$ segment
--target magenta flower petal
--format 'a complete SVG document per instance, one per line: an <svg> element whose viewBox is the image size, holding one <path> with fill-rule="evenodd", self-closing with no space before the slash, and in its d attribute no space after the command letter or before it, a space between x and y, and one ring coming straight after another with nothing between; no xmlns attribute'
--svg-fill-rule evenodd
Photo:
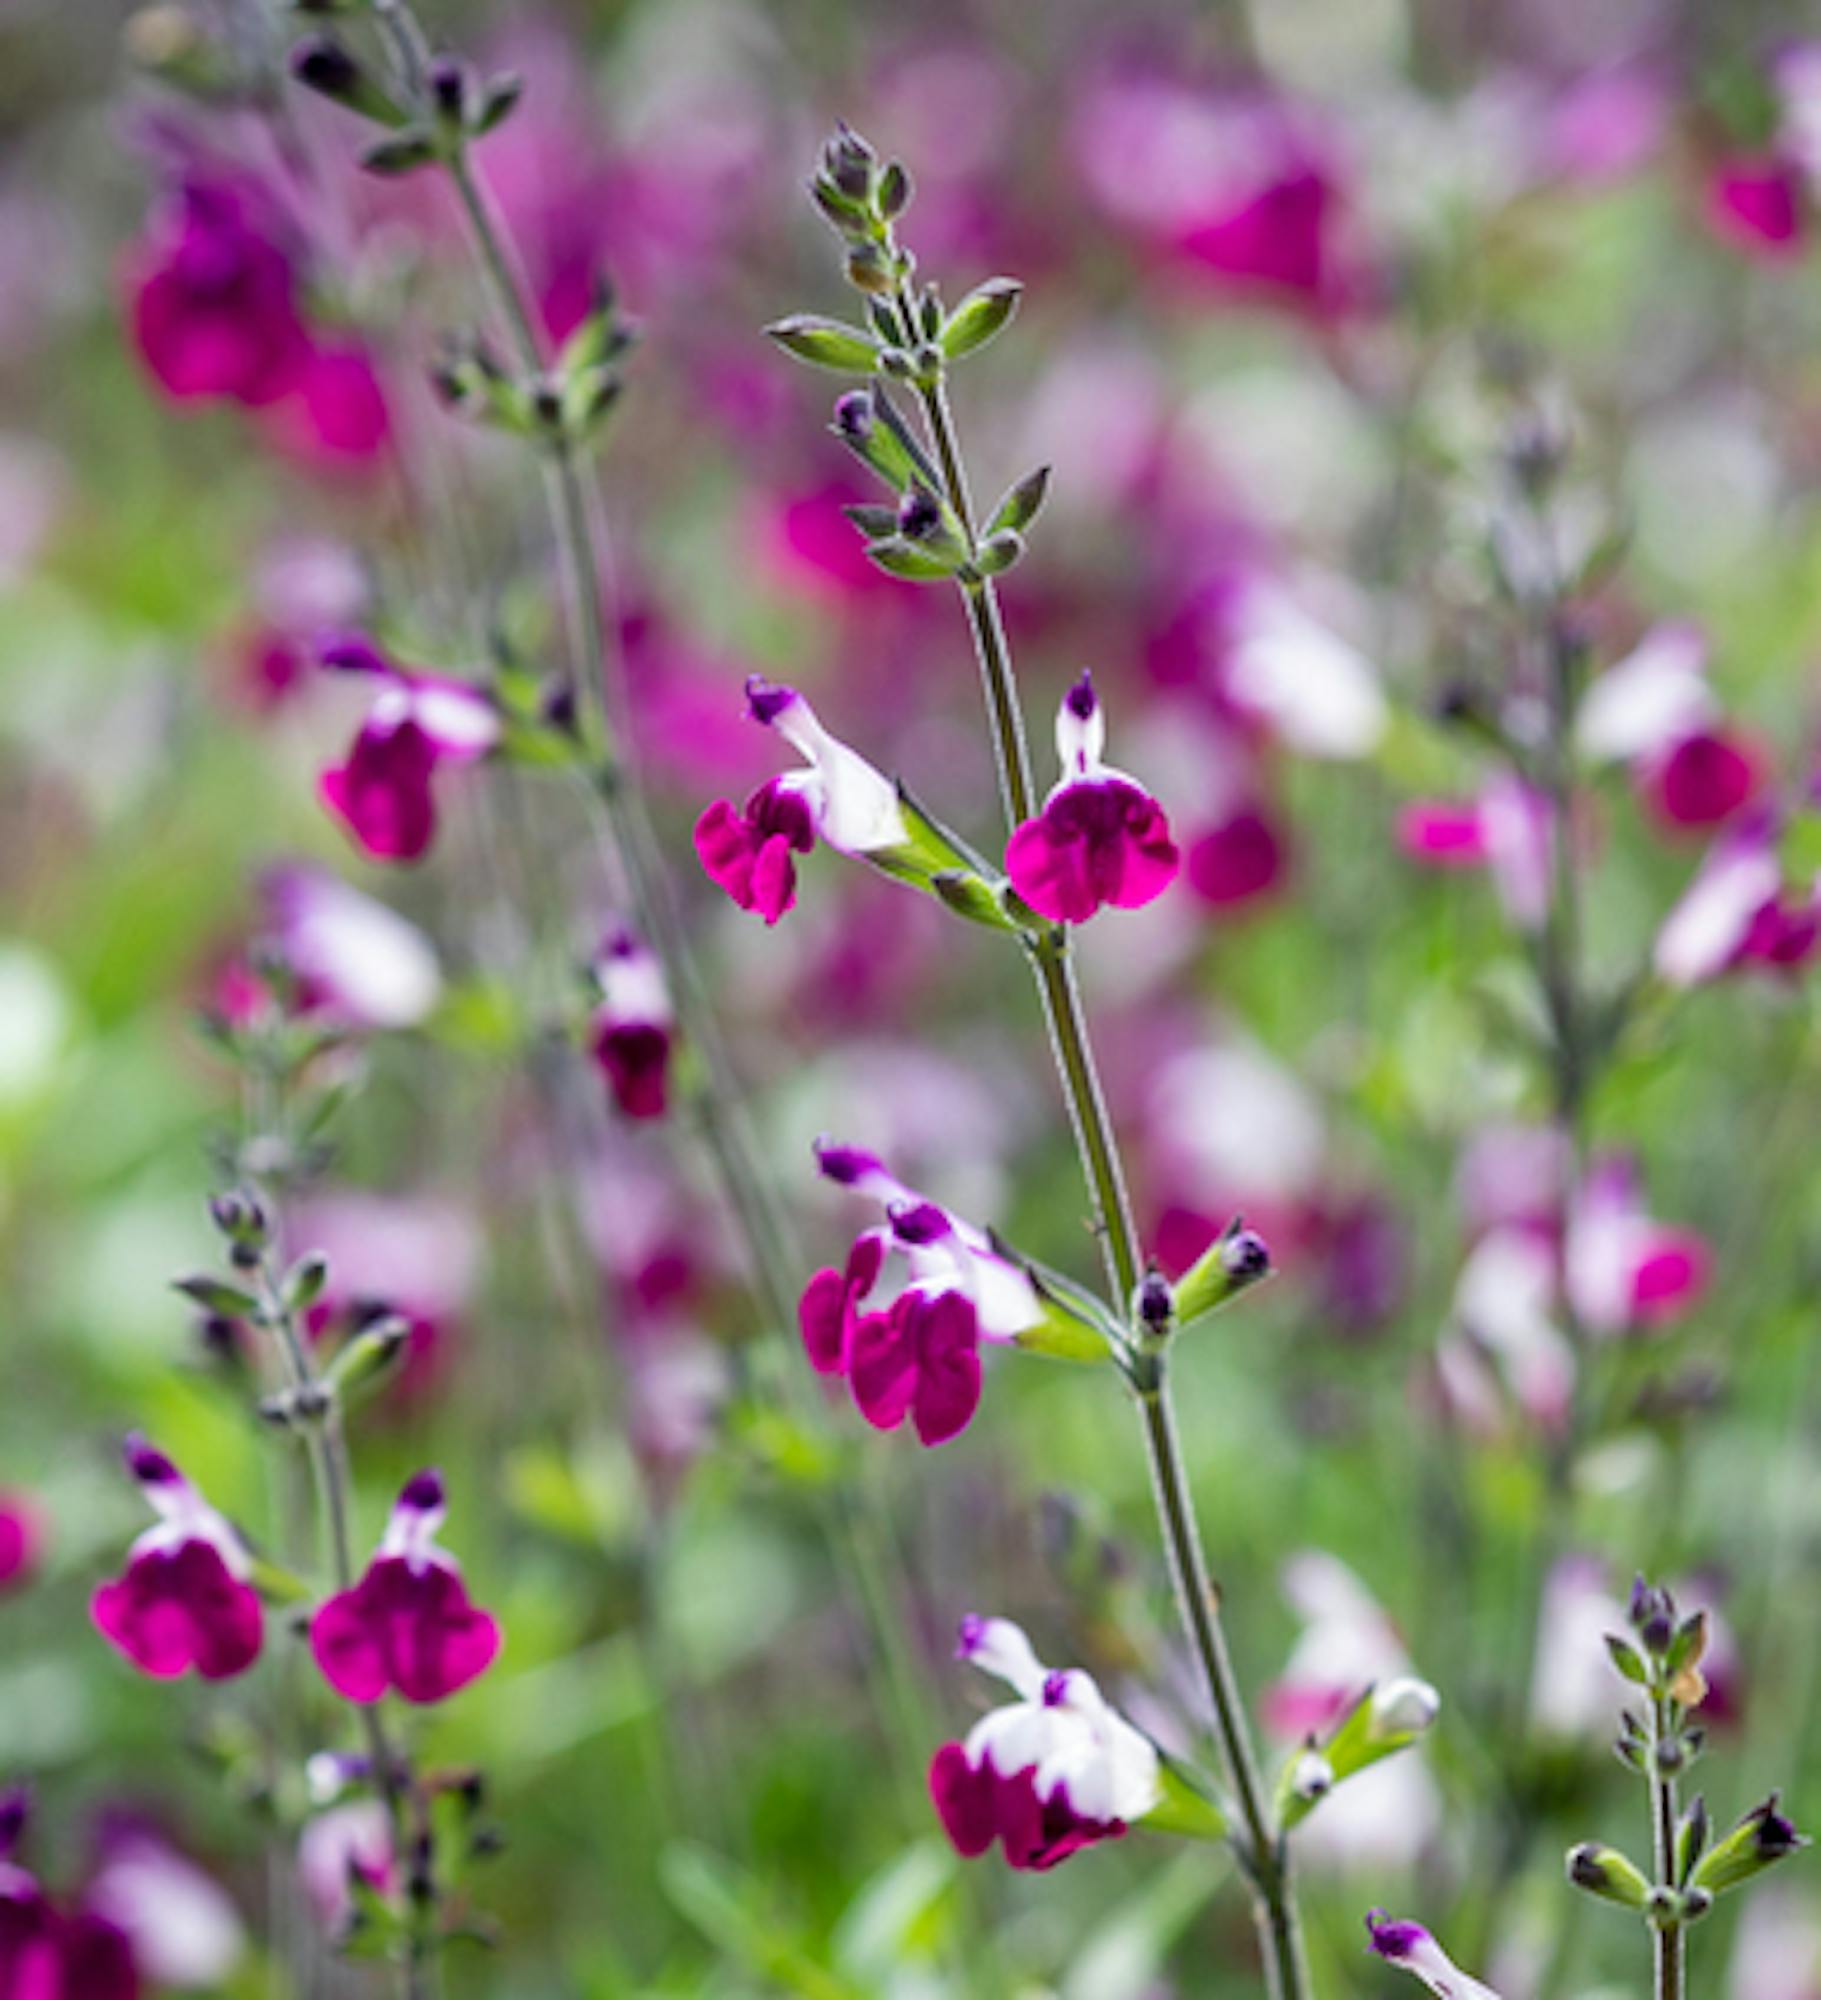
<svg viewBox="0 0 1821 2000"><path fill-rule="evenodd" d="M322 799L365 850L379 860L410 861L420 858L431 844L436 823L430 783L436 760L434 749L422 730L409 720L389 730L362 729L346 764L324 772L319 783Z"/></svg>
<svg viewBox="0 0 1821 2000"><path fill-rule="evenodd" d="M920 1370L915 1331L907 1322L907 1296L900 1298L889 1312L865 1314L854 1323L849 1346L849 1378L856 1405L865 1420L879 1430L897 1429L911 1409L919 1388Z"/></svg>
<svg viewBox="0 0 1821 2000"><path fill-rule="evenodd" d="M1216 908L1232 908L1268 895L1283 879L1288 859L1282 834L1263 810L1244 806L1194 841L1188 851L1185 870L1190 889L1203 901Z"/></svg>
<svg viewBox="0 0 1821 2000"><path fill-rule="evenodd" d="M630 1119L661 1119L668 1110L668 1077L672 1038L667 1028L654 1023L629 1022L602 1025L593 1037L593 1056L608 1081L617 1107Z"/></svg>
<svg viewBox="0 0 1821 2000"><path fill-rule="evenodd" d="M1137 909L1161 894L1177 874L1180 858L1161 807L1135 784L1112 777L1067 783L1053 795L1040 815L1016 828L1007 845L1006 866L1015 889L1031 907L1054 922L1083 922L1104 905Z"/></svg>
<svg viewBox="0 0 1821 2000"><path fill-rule="evenodd" d="M402 1557L377 1557L358 1585L326 1602L311 1625L312 1650L325 1677L345 1698L358 1703L374 1702L391 1686L413 1703L428 1704L445 1699L483 1673L497 1657L501 1642L497 1621L471 1603L458 1572L437 1561L418 1569Z"/></svg>
<svg viewBox="0 0 1821 2000"><path fill-rule="evenodd" d="M998 1833L994 1775L983 1766L977 1769L969 1763L961 1744L953 1742L941 1746L931 1763L928 1780L932 1802L950 1842L964 1858L976 1858L988 1851Z"/></svg>
<svg viewBox="0 0 1821 2000"><path fill-rule="evenodd" d="M760 915L772 926L795 904L795 871L792 852L808 852L814 845L813 827L807 808L789 794L777 794L775 787L761 787L739 813L726 799L714 802L698 817L693 842L706 874L742 908Z"/></svg>
<svg viewBox="0 0 1821 2000"><path fill-rule="evenodd" d="M973 1303L961 1292L946 1291L929 1300L915 1300L910 1310L917 1350L917 1381L911 1411L919 1439L927 1447L937 1446L963 1431L977 1410L982 1390L978 1319Z"/></svg>
<svg viewBox="0 0 1821 2000"><path fill-rule="evenodd" d="M93 1619L100 1632L143 1672L157 1678L174 1678L193 1667L206 1680L226 1679L245 1671L260 1654L263 1635L263 1611L256 1591L232 1575L219 1551L207 1541L191 1538L170 1549L151 1549L132 1558L122 1578L97 1588L90 1603Z"/></svg>
<svg viewBox="0 0 1821 2000"><path fill-rule="evenodd" d="M1743 743L1723 733L1701 732L1682 739L1644 774L1644 798L1656 817L1670 829L1714 827L1724 823L1751 801L1763 776L1760 763Z"/></svg>
<svg viewBox="0 0 1821 2000"><path fill-rule="evenodd" d="M805 1288L799 1304L799 1323L804 1345L813 1368L820 1374L845 1374L848 1363L848 1336L851 1323L849 1283L844 1275L829 1267L816 1272Z"/></svg>

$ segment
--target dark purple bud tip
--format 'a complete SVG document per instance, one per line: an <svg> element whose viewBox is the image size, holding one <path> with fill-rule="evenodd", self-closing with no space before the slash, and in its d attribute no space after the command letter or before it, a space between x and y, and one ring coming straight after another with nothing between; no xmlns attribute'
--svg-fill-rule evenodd
<svg viewBox="0 0 1821 2000"><path fill-rule="evenodd" d="M1084 722L1092 718L1098 708L1098 699L1092 683L1091 671L1084 670L1079 679L1069 690L1065 698L1067 708L1072 715Z"/></svg>
<svg viewBox="0 0 1821 2000"><path fill-rule="evenodd" d="M1065 1702L1068 1690L1068 1676L1066 1671L1058 1670L1047 1674L1042 1691L1042 1702L1045 1707L1059 1707Z"/></svg>
<svg viewBox="0 0 1821 2000"><path fill-rule="evenodd" d="M1412 1922L1391 1920L1382 1909L1374 1909L1365 1918L1371 1949L1388 1960L1398 1962L1408 1958L1428 1936L1423 1927Z"/></svg>
<svg viewBox="0 0 1821 2000"><path fill-rule="evenodd" d="M971 1613L964 1616L959 1625L956 1650L956 1658L965 1660L972 1658L984 1641L986 1620L978 1614Z"/></svg>
<svg viewBox="0 0 1821 2000"><path fill-rule="evenodd" d="M423 1513L434 1511L443 1507L445 1497L442 1476L437 1469L426 1469L417 1473L406 1483L399 1496L398 1506L402 1509Z"/></svg>
<svg viewBox="0 0 1821 2000"><path fill-rule="evenodd" d="M171 1460L148 1443L141 1433L133 1433L124 1441L123 1454L128 1470L140 1483L150 1485L179 1483L181 1475Z"/></svg>
<svg viewBox="0 0 1821 2000"><path fill-rule="evenodd" d="M31 1792L27 1786L15 1785L0 1791L0 1860L4 1860L16 1846L23 1831L31 1809Z"/></svg>
<svg viewBox="0 0 1821 2000"><path fill-rule="evenodd" d="M898 512L898 530L909 540L922 540L935 533L941 524L942 516L940 504L933 495L922 489L914 489L903 497Z"/></svg>
<svg viewBox="0 0 1821 2000"><path fill-rule="evenodd" d="M1146 1325L1154 1328L1166 1325L1174 1314L1174 1296L1170 1284L1161 1272L1153 1269L1147 1273L1139 1288L1137 1305L1139 1315Z"/></svg>
<svg viewBox="0 0 1821 2000"><path fill-rule="evenodd" d="M385 674L392 671L391 664L371 638L361 632L333 632L319 636L314 647L320 666L336 671Z"/></svg>
<svg viewBox="0 0 1821 2000"><path fill-rule="evenodd" d="M1806 1843L1793 1824L1779 1809L1780 1794L1774 1793L1750 1815L1755 1823L1753 1840L1757 1853L1766 1860L1780 1858Z"/></svg>
<svg viewBox="0 0 1821 2000"><path fill-rule="evenodd" d="M756 722L767 725L774 723L777 717L798 698L795 690L787 686L766 681L761 675L750 676L744 686L749 717Z"/></svg>
<svg viewBox="0 0 1821 2000"><path fill-rule="evenodd" d="M841 1146L819 1140L814 1144L819 1168L824 1177L842 1186L851 1186L879 1164L873 1156L857 1148Z"/></svg>
<svg viewBox="0 0 1821 2000"><path fill-rule="evenodd" d="M870 435L875 419L873 399L868 390L854 390L843 394L835 403L833 413L834 428L842 437L861 443Z"/></svg>
<svg viewBox="0 0 1821 2000"><path fill-rule="evenodd" d="M637 937L630 928L620 924L607 934L602 943L601 956L608 959L625 959L637 956L640 948Z"/></svg>
<svg viewBox="0 0 1821 2000"><path fill-rule="evenodd" d="M1223 1243L1221 1255L1223 1267L1232 1279L1249 1282L1264 1277L1272 1267L1269 1247L1258 1233L1242 1226L1236 1225Z"/></svg>
<svg viewBox="0 0 1821 2000"><path fill-rule="evenodd" d="M902 1243L914 1246L938 1241L950 1233L949 1219L940 1207L930 1201L912 1205L894 1205L888 1212L894 1233Z"/></svg>
<svg viewBox="0 0 1821 2000"><path fill-rule="evenodd" d="M450 115L458 115L463 108L466 92L466 71L460 60L451 56L442 56L433 61L428 72L430 87L439 108Z"/></svg>
<svg viewBox="0 0 1821 2000"><path fill-rule="evenodd" d="M296 45L289 58L292 76L302 84L332 98L347 96L357 87L360 79L358 67L349 51L332 36L324 34L308 38Z"/></svg>

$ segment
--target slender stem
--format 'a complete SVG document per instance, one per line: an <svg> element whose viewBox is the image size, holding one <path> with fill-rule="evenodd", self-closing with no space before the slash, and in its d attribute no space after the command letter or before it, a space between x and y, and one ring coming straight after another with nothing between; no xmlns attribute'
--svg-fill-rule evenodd
<svg viewBox="0 0 1821 2000"><path fill-rule="evenodd" d="M1169 1390L1165 1353L1151 1350L1134 1358L1133 1379L1143 1424L1154 1494L1180 1616L1202 1672L1219 1747L1244 1828L1235 1846L1253 1892L1255 1916L1271 2000L1303 2000L1309 1991L1286 1842L1273 1824L1195 1518ZM1070 962L1066 927L1055 926L1029 948L1116 1310L1128 1314L1141 1269L1139 1242L1116 1137L1095 1063L1084 1003ZM962 582L991 724L1001 799L1008 831L1031 816L1035 791L1009 648L991 580ZM972 548L977 538L964 465L944 389L939 379L919 392L950 504ZM908 293L899 294L899 312L907 327L913 323Z"/></svg>
<svg viewBox="0 0 1821 2000"><path fill-rule="evenodd" d="M1673 1734L1669 1697L1658 1691L1652 1696L1653 1748L1651 1777L1653 1845L1657 1883L1666 1889L1674 1890L1677 1807L1677 1780L1659 1770L1655 1750ZM1683 1936L1681 1924L1674 1919L1653 1925L1655 2000L1684 2000L1684 1967Z"/></svg>

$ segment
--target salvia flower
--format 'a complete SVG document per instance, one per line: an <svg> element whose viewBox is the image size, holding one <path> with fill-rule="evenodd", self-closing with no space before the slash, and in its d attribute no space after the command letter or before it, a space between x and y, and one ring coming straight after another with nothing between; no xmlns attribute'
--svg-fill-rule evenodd
<svg viewBox="0 0 1821 2000"><path fill-rule="evenodd" d="M1149 904L1167 888L1178 872L1179 854L1162 807L1136 781L1102 762L1106 721L1089 673L1084 672L1059 705L1055 739L1063 773L1039 815L1015 828L1007 845L1006 864L1013 886L1027 904L1054 923L1082 922L1105 905L1131 909Z"/></svg>
<svg viewBox="0 0 1821 2000"><path fill-rule="evenodd" d="M969 1616L961 1626L957 1655L1010 1684L1019 1699L984 1716L963 1741L944 1744L932 1761L928 1780L934 1805L951 1842L964 1857L979 1857L997 1840L1014 1869L1047 1870L1087 1845L1122 1835L1162 1803L1160 1760L1152 1744L1105 1701L1092 1677L1080 1669L1050 1671L1039 1661L1024 1630L1008 1619Z"/></svg>
<svg viewBox="0 0 1821 2000"><path fill-rule="evenodd" d="M1430 1932L1417 1922L1390 1919L1382 1910L1373 1910L1366 1919L1371 1949L1383 1958L1421 1980L1441 2000L1500 2000L1492 1988L1462 1972L1447 1956Z"/></svg>
<svg viewBox="0 0 1821 2000"><path fill-rule="evenodd" d="M366 852L378 859L403 862L420 858L430 846L437 826L431 779L441 766L466 764L487 754L500 742L501 720L493 702L480 688L453 678L406 672L361 634L330 639L321 649L322 664L336 670L373 676L381 685L345 762L322 773L321 798Z"/></svg>
<svg viewBox="0 0 1821 2000"><path fill-rule="evenodd" d="M912 834L894 785L857 752L828 733L805 698L794 689L753 677L746 683L747 711L751 720L776 729L805 760L808 768L769 780L752 792L738 811L729 800L716 800L697 819L694 844L705 871L738 905L774 924L795 904L795 855L809 853L818 837L840 853L879 860L910 847Z"/></svg>
<svg viewBox="0 0 1821 2000"><path fill-rule="evenodd" d="M591 969L600 994L590 1028L590 1049L620 1111L631 1119L663 1118L668 1107L669 1070L674 1041L674 1016L661 962L630 930L620 928L607 938Z"/></svg>
<svg viewBox="0 0 1821 2000"><path fill-rule="evenodd" d="M132 1946L121 1929L93 1910L62 1911L48 1897L34 1876L10 1858L29 1813L29 1795L15 1787L0 1794L0 1995L5 2000L139 2000L141 1981Z"/></svg>
<svg viewBox="0 0 1821 2000"><path fill-rule="evenodd" d="M436 953L424 934L394 910L315 865L288 862L269 869L260 882L261 899L285 963L310 1004L352 1028L399 1029L421 1024L441 998L442 976Z"/></svg>
<svg viewBox="0 0 1821 2000"><path fill-rule="evenodd" d="M434 1470L415 1475L402 1490L376 1554L357 1585L326 1600L312 1620L309 1637L316 1662L331 1686L347 1700L363 1704L377 1701L391 1688L412 1703L429 1704L447 1698L488 1670L501 1648L498 1621L470 1601L457 1561L435 1543L445 1510L443 1482Z"/></svg>
<svg viewBox="0 0 1821 2000"><path fill-rule="evenodd" d="M366 1797L335 1806L306 1820L299 1839L298 1864L302 1884L312 1909L325 1932L336 1938L344 1933L354 1912L353 1886L358 1883L384 1896L395 1886L396 1864L388 1815L379 1800Z"/></svg>
<svg viewBox="0 0 1821 2000"><path fill-rule="evenodd" d="M125 1462L160 1521L133 1542L124 1575L97 1588L90 1603L93 1619L103 1636L143 1672L157 1678L174 1678L193 1668L206 1680L228 1679L248 1669L259 1655L263 1639L263 1609L250 1580L251 1562L238 1534L165 1457L136 1435L125 1446Z"/></svg>
<svg viewBox="0 0 1821 2000"><path fill-rule="evenodd" d="M185 187L140 249L129 277L133 334L149 369L165 393L176 400L227 399L255 408L271 405L297 387L310 358L310 343L298 311L296 276L291 258L240 188L197 180Z"/></svg>
<svg viewBox="0 0 1821 2000"><path fill-rule="evenodd" d="M972 1420L981 1395L981 1341L1012 1342L1034 1333L1046 1320L1047 1306L1027 1272L997 1250L986 1233L903 1185L870 1153L818 1141L818 1163L824 1176L882 1204L887 1220L856 1237L842 1270L826 1268L813 1275L799 1302L800 1327L811 1364L821 1373L846 1379L862 1417L881 1430L894 1430L909 1416L922 1443L930 1447L956 1436ZM896 1260L904 1280L893 1292L886 1273Z"/></svg>
<svg viewBox="0 0 1821 2000"><path fill-rule="evenodd" d="M1654 970L1667 984L1681 988L1704 983L1730 970L1754 966L1789 972L1808 962L1821 938L1821 878L1793 887L1786 881L1778 849L1779 825L1775 813L1760 809L1747 813L1722 833L1659 931L1654 950Z"/></svg>

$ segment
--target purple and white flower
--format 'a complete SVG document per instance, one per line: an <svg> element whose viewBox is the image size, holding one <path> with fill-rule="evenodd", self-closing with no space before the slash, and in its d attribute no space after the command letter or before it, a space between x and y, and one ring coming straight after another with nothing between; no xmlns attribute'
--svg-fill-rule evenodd
<svg viewBox="0 0 1821 2000"><path fill-rule="evenodd" d="M262 897L285 962L314 1000L351 1027L392 1030L418 1025L435 1009L443 987L437 955L422 932L386 905L347 884L324 868L299 863L274 866L261 880Z"/></svg>
<svg viewBox="0 0 1821 2000"><path fill-rule="evenodd" d="M856 1237L843 1268L818 1270L805 1288L798 1311L805 1348L817 1372L846 1379L862 1416L879 1430L895 1430L908 1416L925 1446L940 1444L964 1430L978 1406L981 1390L980 1343L1012 1343L1043 1323L1047 1309L1028 1273L997 1250L985 1232L903 1185L872 1154L819 1140L815 1151L823 1176L881 1204L887 1220Z"/></svg>
<svg viewBox="0 0 1821 2000"><path fill-rule="evenodd" d="M1006 865L1013 887L1027 904L1054 923L1079 923L1104 906L1138 909L1161 895L1177 875L1181 859L1162 806L1133 779L1104 763L1105 719L1089 673L1084 672L1059 705L1055 741L1063 774L1038 815L1015 828L1007 845Z"/></svg>
<svg viewBox="0 0 1821 2000"><path fill-rule="evenodd" d="M1085 1846L1122 1835L1162 1804L1161 1760L1151 1742L1105 1701L1092 1677L1080 1669L1050 1671L1037 1657L1025 1632L1009 1619L969 1617L961 1626L957 1655L1009 1684L1020 1699L985 1715L962 1741L944 1744L932 1761L928 1780L934 1805L951 1842L965 1858L983 1855L996 1840L1014 1869L1047 1870Z"/></svg>
<svg viewBox="0 0 1821 2000"><path fill-rule="evenodd" d="M1390 1919L1382 1910L1373 1910L1366 1919L1371 1949L1383 1958L1421 1980L1441 2000L1501 2000L1491 1987L1459 1970L1430 1933L1417 1922Z"/></svg>
<svg viewBox="0 0 1821 2000"><path fill-rule="evenodd" d="M590 1028L590 1050L622 1114L634 1119L660 1119L667 1112L669 1070L675 1034L673 1009L661 961L631 930L621 927L608 936L591 969L599 993Z"/></svg>

